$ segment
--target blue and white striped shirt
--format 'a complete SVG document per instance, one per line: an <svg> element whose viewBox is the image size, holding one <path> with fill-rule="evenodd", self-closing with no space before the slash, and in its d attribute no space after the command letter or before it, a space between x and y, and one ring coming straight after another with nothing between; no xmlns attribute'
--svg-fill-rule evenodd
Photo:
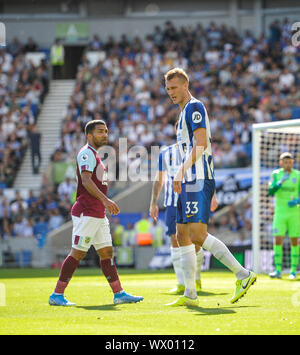
<svg viewBox="0 0 300 355"><path fill-rule="evenodd" d="M193 132L199 128L206 128L207 147L203 153L201 158L186 172L182 183L189 182L195 182L199 180L209 179L210 180L214 179L214 171L212 155L211 140L211 135L208 114L202 102L193 97L192 96L183 109L180 114L177 132L177 142L183 163L189 155L195 143L194 135Z"/></svg>
<svg viewBox="0 0 300 355"><path fill-rule="evenodd" d="M165 171L166 173L165 186L164 184L165 189L164 204L165 207L172 206L177 207L178 194L174 192L173 187L173 183L174 177L178 170L181 164L181 160L180 155L177 144L174 144L162 149L159 155L159 162L158 171Z"/></svg>

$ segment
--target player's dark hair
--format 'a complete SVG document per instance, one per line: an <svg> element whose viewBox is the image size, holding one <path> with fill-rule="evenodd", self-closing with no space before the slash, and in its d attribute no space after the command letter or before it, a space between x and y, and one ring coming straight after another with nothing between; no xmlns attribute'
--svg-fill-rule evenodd
<svg viewBox="0 0 300 355"><path fill-rule="evenodd" d="M87 122L85 126L85 135L87 136L88 134L93 132L95 128L95 126L101 124L101 125L105 125L106 127L106 125L105 121L101 120L92 120L88 122Z"/></svg>

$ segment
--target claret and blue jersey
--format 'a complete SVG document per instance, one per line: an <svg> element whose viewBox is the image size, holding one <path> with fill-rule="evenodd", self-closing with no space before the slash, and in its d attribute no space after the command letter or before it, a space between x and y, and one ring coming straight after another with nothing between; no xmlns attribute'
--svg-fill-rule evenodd
<svg viewBox="0 0 300 355"><path fill-rule="evenodd" d="M85 216L88 216L98 218L105 218L105 208L101 201L97 199L88 192L83 185L81 177L82 172L87 171L92 173L91 179L96 185L101 192L105 195L107 194L107 172L105 167L95 149L88 144L87 144L81 148L77 156L77 179L78 183L77 190L76 201L72 208L71 214L78 217L82 214Z"/></svg>

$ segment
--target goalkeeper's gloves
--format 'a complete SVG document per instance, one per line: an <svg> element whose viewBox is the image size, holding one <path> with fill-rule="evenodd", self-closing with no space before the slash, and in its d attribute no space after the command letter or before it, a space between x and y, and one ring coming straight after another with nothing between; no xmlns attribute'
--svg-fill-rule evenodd
<svg viewBox="0 0 300 355"><path fill-rule="evenodd" d="M288 202L288 206L290 207L294 207L299 204L300 204L300 198L296 198Z"/></svg>
<svg viewBox="0 0 300 355"><path fill-rule="evenodd" d="M279 182L277 183L271 184L268 189L268 194L271 196L273 196L277 191L278 190L281 188L283 183L287 180L288 180L289 176L289 173L287 172L285 172L283 176Z"/></svg>
<svg viewBox="0 0 300 355"><path fill-rule="evenodd" d="M289 179L289 174L287 171L283 176L281 180L278 182L277 186L280 187L281 187L281 186L285 181Z"/></svg>

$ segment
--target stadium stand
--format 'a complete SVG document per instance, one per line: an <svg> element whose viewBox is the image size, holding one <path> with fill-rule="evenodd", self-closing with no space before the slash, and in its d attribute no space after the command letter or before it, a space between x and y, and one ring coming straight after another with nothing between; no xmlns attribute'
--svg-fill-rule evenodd
<svg viewBox="0 0 300 355"><path fill-rule="evenodd" d="M36 45L31 38L25 45L20 44L16 38L6 49L2 48L0 52L0 70L1 74L0 87L0 188L12 187L17 172L28 144L28 135L32 128L36 124L40 106L43 102L45 96L48 90L49 79L48 76L48 69L46 61L42 60L40 65L36 66L25 58L29 50L36 50Z"/></svg>
<svg viewBox="0 0 300 355"><path fill-rule="evenodd" d="M248 167L251 162L251 125L256 122L267 122L299 117L300 107L300 79L299 75L300 49L289 44L289 27L286 20L279 26L279 21L274 21L268 34L256 38L248 31L242 36L232 28L217 25L212 22L206 29L200 25L177 28L169 21L162 27L156 26L152 33L144 38L129 39L123 34L118 42L112 38L104 42L96 33L86 49L77 73L75 89L70 99L69 107L63 119L61 138L53 153L53 161L73 160L78 149L85 141L83 131L85 123L90 120L100 118L106 120L110 131L109 144L118 151L118 138L127 137L130 146L141 145L150 150L151 145L168 145L175 141L173 126L178 116L178 109L171 104L165 93L163 75L169 69L176 66L186 69L190 75L192 94L204 102L207 107L210 119L213 142L214 163L216 168ZM1 52L0 116L1 120L0 179L3 188L14 183L11 175L22 158L28 129L36 120L39 106L47 90L48 77L46 63L36 68L25 63L21 45L16 38L8 49ZM27 201L16 200L9 204L4 195L0 196L1 237L17 236L20 229L34 235L35 220L53 230L69 219L69 212L75 188L71 181L69 186L44 186L38 197L31 195ZM217 223L213 221L210 228L221 228L231 222L231 236L227 243L249 242L250 205L247 201L238 212L232 210ZM46 214L51 216L48 221L40 220ZM68 193L61 193L65 188ZM111 183L112 192L115 186Z"/></svg>
<svg viewBox="0 0 300 355"><path fill-rule="evenodd" d="M47 61L42 59L39 65L35 65L26 55L37 50L37 46L31 37L25 45L22 45L16 37L7 47L0 50L0 71L1 75L0 86L0 186L1 190L12 187L21 162L23 158L29 142L29 136L32 129L36 124L40 107L43 102L48 90L49 81ZM16 199L8 202L1 192L0 205L0 233L3 238L10 235L18 235L21 230L23 234L30 235L33 225L31 217L25 213L28 207L27 201L22 201L20 194L16 193Z"/></svg>
<svg viewBox="0 0 300 355"><path fill-rule="evenodd" d="M169 69L176 66L186 69L191 77L192 93L207 105L211 123L212 136L214 137L214 163L216 168L248 167L251 161L251 124L279 120L298 116L300 104L299 89L299 50L289 43L286 22L280 36L275 37L272 25L269 37L263 35L259 38L254 38L248 30L242 38L235 31L224 26L219 27L213 22L205 29L200 26L175 28L169 20L162 29L158 25L152 34L143 39L137 37L130 41L124 34L119 42L112 39L103 43L96 34L87 49L78 70L76 87L70 101L69 108L64 119L64 146L68 154L75 154L73 140L84 141L82 135L84 125L89 119L101 118L107 121L110 131L110 144L117 150L119 137L127 137L131 145L143 145L149 150L151 145L168 145L174 141L173 125L177 118L178 112L166 97L162 78L164 73ZM90 51L102 51L102 59L92 62L88 60Z"/></svg>

